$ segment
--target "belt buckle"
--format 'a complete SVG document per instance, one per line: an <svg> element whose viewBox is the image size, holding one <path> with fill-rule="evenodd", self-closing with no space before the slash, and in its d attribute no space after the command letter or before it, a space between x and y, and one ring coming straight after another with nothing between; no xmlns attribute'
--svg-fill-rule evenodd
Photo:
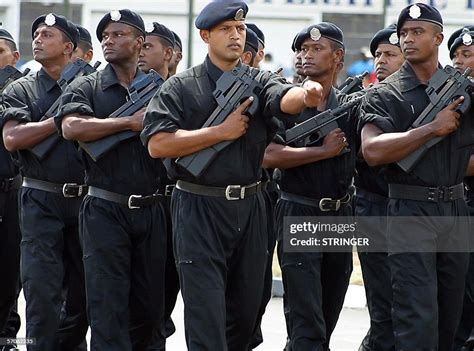
<svg viewBox="0 0 474 351"><path fill-rule="evenodd" d="M334 200L331 198L322 198L319 203L319 207L321 211L325 212L334 211L338 211L340 207L341 203L341 201L340 199L336 200ZM325 205L326 202L332 202L330 201L335 201L335 207L334 209L330 208L326 208Z"/></svg>
<svg viewBox="0 0 474 351"><path fill-rule="evenodd" d="M70 198L79 197L82 195L83 191L83 186L76 183L64 183L62 189L62 193L65 198ZM73 186L78 188L77 194L69 194L67 193L67 189Z"/></svg>
<svg viewBox="0 0 474 351"><path fill-rule="evenodd" d="M143 197L140 195L130 195L128 199L128 203L127 204L129 209L139 209L140 207L141 206L136 206L132 205L133 198L134 199L139 199Z"/></svg>
<svg viewBox="0 0 474 351"><path fill-rule="evenodd" d="M170 184L165 186L164 196L166 197L170 197L171 196L173 191L175 187L175 185L174 184Z"/></svg>
<svg viewBox="0 0 474 351"><path fill-rule="evenodd" d="M225 198L230 201L244 199L245 195L245 187L243 187L240 185L228 185L225 190ZM231 193L232 190L235 190L240 191L240 196L232 196Z"/></svg>
<svg viewBox="0 0 474 351"><path fill-rule="evenodd" d="M430 201L437 202L438 200L439 195L438 188L434 188L430 187L429 189L428 187L428 201Z"/></svg>

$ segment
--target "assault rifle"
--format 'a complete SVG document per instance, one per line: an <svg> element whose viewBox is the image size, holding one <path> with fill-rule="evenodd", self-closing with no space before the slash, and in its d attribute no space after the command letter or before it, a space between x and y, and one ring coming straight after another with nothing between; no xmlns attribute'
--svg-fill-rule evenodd
<svg viewBox="0 0 474 351"><path fill-rule="evenodd" d="M98 67L101 64L98 60L93 67L82 59L78 59L67 64L61 74L60 78L57 82L63 93L67 87L75 78L95 72ZM62 138L56 133L54 133L31 148L31 151L38 159L43 160ZM60 95L45 113L41 120L45 120L55 116L58 111L61 99Z"/></svg>
<svg viewBox="0 0 474 351"><path fill-rule="evenodd" d="M447 65L444 69L439 69L430 80L426 89L430 102L417 119L412 124L408 130L410 130L425 125L433 121L438 113L452 102L456 98L460 96L464 97L462 104L458 107L457 112L461 113L465 113L471 105L471 94L474 89L474 82L470 80L469 76L471 69L467 69L462 74L451 66ZM440 142L445 137L435 137L427 142L403 159L396 163L407 173L412 171L417 164L430 148Z"/></svg>
<svg viewBox="0 0 474 351"><path fill-rule="evenodd" d="M359 104L364 95L355 98L333 109L329 109L302 122L291 128L286 131L286 144L296 146L309 146L314 144L330 132L338 127L337 120L346 116L350 109Z"/></svg>
<svg viewBox="0 0 474 351"><path fill-rule="evenodd" d="M8 65L1 69L0 70L0 91L2 91L9 83L27 75L30 71L29 67L22 73L14 67L9 65Z"/></svg>
<svg viewBox="0 0 474 351"><path fill-rule="evenodd" d="M369 72L365 71L363 73L354 77L349 77L337 88L340 92L345 94L349 94L360 91L364 88L362 83L364 79L368 74L368 73Z"/></svg>
<svg viewBox="0 0 474 351"><path fill-rule="evenodd" d="M163 78L156 72L152 70L147 74L139 77L132 83L129 89L129 100L109 116L117 119L118 117L131 116L142 108L146 106L159 89L164 82ZM108 152L124 141L135 137L140 133L133 131L122 131L91 142L79 142L79 146L96 162L97 161Z"/></svg>
<svg viewBox="0 0 474 351"><path fill-rule="evenodd" d="M255 79L260 72L257 70L251 70L247 65L242 65L229 71L223 73L216 83L216 88L213 93L218 105L211 115L201 127L205 128L219 125L245 100L253 95L254 100L245 113L251 117L255 114L259 106L258 97L263 87L261 83ZM197 152L177 159L175 162L196 177L199 177L203 172L215 158L219 152L232 143L234 141L223 141L210 147Z"/></svg>

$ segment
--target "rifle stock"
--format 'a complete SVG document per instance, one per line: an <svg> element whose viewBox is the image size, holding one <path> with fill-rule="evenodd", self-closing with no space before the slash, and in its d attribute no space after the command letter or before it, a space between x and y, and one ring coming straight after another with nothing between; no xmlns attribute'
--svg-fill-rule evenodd
<svg viewBox="0 0 474 351"><path fill-rule="evenodd" d="M213 93L216 99L218 106L204 124L202 128L219 125L238 107L238 105L251 96L253 96L254 100L245 113L251 117L256 113L259 105L258 100L259 93L264 87L255 79L260 71L252 70L247 65L241 65L228 72L224 72L217 82L215 91ZM195 177L199 177L203 173L218 154L221 151L234 141L224 141L210 147L189 155L179 158L175 161L179 166L185 169Z"/></svg>
<svg viewBox="0 0 474 351"><path fill-rule="evenodd" d="M164 82L158 73L152 70L146 76L142 77L132 84L129 95L131 99L111 114L110 117L120 118L119 117L131 116L142 108L146 106L159 89ZM140 133L132 131L124 131L90 142L79 142L79 146L96 162L108 152L116 147L121 143L135 137Z"/></svg>
<svg viewBox="0 0 474 351"><path fill-rule="evenodd" d="M414 121L409 130L425 125L433 121L438 113L451 103L457 97L464 96L464 100L457 110L460 113L465 113L471 105L471 93L474 88L474 83L468 78L471 71L469 68L462 74L451 66L447 66L443 69L439 69L430 80L426 91L430 99L430 102L417 119ZM432 147L445 138L443 137L435 137L424 144L416 150L397 163L399 167L403 169L407 173L411 172L428 151Z"/></svg>

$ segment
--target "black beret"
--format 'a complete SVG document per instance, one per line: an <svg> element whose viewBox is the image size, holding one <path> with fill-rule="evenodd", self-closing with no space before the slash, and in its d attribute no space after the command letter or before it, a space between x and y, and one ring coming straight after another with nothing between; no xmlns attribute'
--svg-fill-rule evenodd
<svg viewBox="0 0 474 351"><path fill-rule="evenodd" d="M172 31L165 26L156 22L154 22L150 24L149 28L145 28L146 30L146 35L157 36L169 42L169 43L173 48L175 45L175 38Z"/></svg>
<svg viewBox="0 0 474 351"><path fill-rule="evenodd" d="M15 43L13 38L11 34L6 30L4 29L0 29L0 39L2 39L10 41L14 43Z"/></svg>
<svg viewBox="0 0 474 351"><path fill-rule="evenodd" d="M310 38L315 41L318 41L322 36L337 43L344 47L344 41L343 34L342 30L333 23L325 22L321 22L321 23L309 26L299 33L295 39L294 44L295 49L301 50L301 46L306 39Z"/></svg>
<svg viewBox="0 0 474 351"><path fill-rule="evenodd" d="M306 31L306 28L305 28L298 33L297 33L293 40L291 48L293 52L297 52L296 51L301 49L301 45L302 43L301 39L300 39L302 35L304 35Z"/></svg>
<svg viewBox="0 0 474 351"><path fill-rule="evenodd" d="M474 25L468 25L470 26L465 26L461 28L460 28L451 34L451 35L447 42L448 49L451 49L451 47L454 42L461 34L464 30L464 32L469 31L474 31Z"/></svg>
<svg viewBox="0 0 474 351"><path fill-rule="evenodd" d="M251 23L247 23L247 28L250 28L257 36L259 41L264 48L265 46L265 38L264 34L255 24Z"/></svg>
<svg viewBox="0 0 474 351"><path fill-rule="evenodd" d="M426 4L420 3L415 3L417 4L410 5L404 8L401 12L398 18L397 25L397 35L400 36L400 31L403 25L407 21L425 21L433 23L443 27L443 21L441 15L438 10L434 7Z"/></svg>
<svg viewBox="0 0 474 351"><path fill-rule="evenodd" d="M64 16L58 15L51 13L37 17L32 24L31 32L33 38L35 32L39 26L44 23L48 26L53 26L57 28L63 32L70 39L76 49L79 38L79 33L77 28L75 24Z"/></svg>
<svg viewBox="0 0 474 351"><path fill-rule="evenodd" d="M382 43L394 45L400 47L398 35L397 34L396 26L397 25L393 24L377 32L372 39L370 43L370 52L374 58L378 45Z"/></svg>
<svg viewBox="0 0 474 351"><path fill-rule="evenodd" d="M106 14L100 21L97 27L96 32L97 37L99 41L102 41L102 33L106 27L110 22L123 23L131 26L137 28L145 37L145 28L143 20L140 15L128 9L123 9L119 10L114 10Z"/></svg>
<svg viewBox="0 0 474 351"><path fill-rule="evenodd" d="M207 30L212 28L218 24L224 21L229 20L233 20L244 21L248 11L248 7L246 3L242 1L226 0L215 0L204 7L203 9L197 17L195 21L195 26L199 29Z"/></svg>
<svg viewBox="0 0 474 351"><path fill-rule="evenodd" d="M454 40L453 44L451 45L450 52L450 58L453 59L456 49L463 45L468 46L473 45L474 43L474 31L464 31L466 32L461 32L460 36Z"/></svg>
<svg viewBox="0 0 474 351"><path fill-rule="evenodd" d="M87 29L80 25L76 24L76 26L79 32L79 41L86 42L92 45L92 41L90 33Z"/></svg>
<svg viewBox="0 0 474 351"><path fill-rule="evenodd" d="M180 38L177 34L176 32L172 31L174 37L175 45L177 45L180 49L182 52L182 42Z"/></svg>
<svg viewBox="0 0 474 351"><path fill-rule="evenodd" d="M245 45L250 47L256 52L258 52L258 44L259 42L257 34L249 28L247 28L246 31L246 38Z"/></svg>

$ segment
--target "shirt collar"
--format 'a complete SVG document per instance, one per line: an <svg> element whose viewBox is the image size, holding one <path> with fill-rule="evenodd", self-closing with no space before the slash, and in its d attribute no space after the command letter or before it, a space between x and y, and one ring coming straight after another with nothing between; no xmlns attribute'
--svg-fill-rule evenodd
<svg viewBox="0 0 474 351"><path fill-rule="evenodd" d="M42 81L45 86L47 92L49 92L56 87L59 87L56 80L55 80L42 68L41 68L38 73L38 78Z"/></svg>
<svg viewBox="0 0 474 351"><path fill-rule="evenodd" d="M406 61L405 61L401 67L400 70L399 74L400 80L400 89L402 93L412 90L416 88L421 85L425 87L426 83L421 82L416 76L416 75L413 69L410 64ZM442 66L438 64L438 68L442 68Z"/></svg>
<svg viewBox="0 0 474 351"><path fill-rule="evenodd" d="M204 64L211 80L215 83L219 80L220 76L224 73L222 70L212 63L208 55L207 54ZM240 67L242 64L240 60L239 60L236 66L236 67Z"/></svg>
<svg viewBox="0 0 474 351"><path fill-rule="evenodd" d="M115 85L120 85L120 83L112 66L113 65L107 64L105 68L103 70L101 76L101 88L103 91ZM135 73L135 78L136 78L145 74L137 68L136 75Z"/></svg>

